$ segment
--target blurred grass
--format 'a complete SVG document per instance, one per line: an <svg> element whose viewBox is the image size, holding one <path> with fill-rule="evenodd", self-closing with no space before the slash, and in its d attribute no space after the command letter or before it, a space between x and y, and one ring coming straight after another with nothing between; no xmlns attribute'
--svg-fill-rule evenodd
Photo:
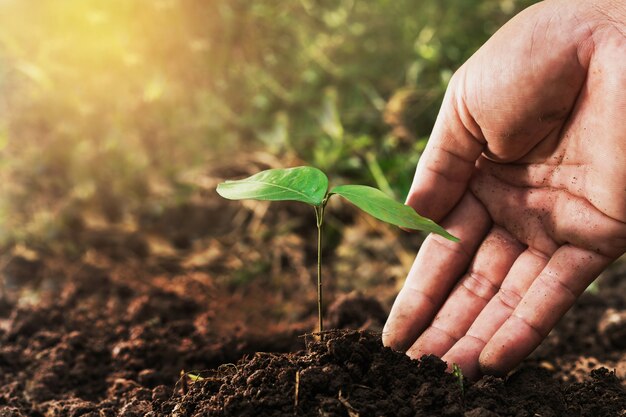
<svg viewBox="0 0 626 417"><path fill-rule="evenodd" d="M48 244L60 238L84 210L99 213L112 222L122 222L150 202L185 198L187 189L181 178L188 171L212 166L217 161L233 161L256 148L281 157L296 157L337 175L378 186L402 199L407 192L416 162L431 129L449 77L496 29L533 0L302 0L298 1L202 0L0 0L0 243Z"/></svg>

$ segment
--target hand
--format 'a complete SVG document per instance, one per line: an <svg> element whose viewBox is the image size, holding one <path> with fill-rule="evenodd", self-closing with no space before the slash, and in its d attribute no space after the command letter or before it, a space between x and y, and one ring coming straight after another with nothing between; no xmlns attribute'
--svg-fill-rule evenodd
<svg viewBox="0 0 626 417"><path fill-rule="evenodd" d="M394 304L382 335L384 343L415 358L431 353L442 357L449 364L458 363L467 377L476 378L482 373L503 374L512 369L534 350L595 277L626 250L626 7L623 2L554 0L540 3L522 12L495 34L452 78L430 140L419 163L407 203L423 215L438 221L462 241L456 244L434 235L427 237Z"/></svg>

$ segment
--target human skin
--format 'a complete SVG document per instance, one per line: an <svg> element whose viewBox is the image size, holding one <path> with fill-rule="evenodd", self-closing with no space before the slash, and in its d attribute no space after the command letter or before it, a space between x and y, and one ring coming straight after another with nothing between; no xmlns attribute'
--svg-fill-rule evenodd
<svg viewBox="0 0 626 417"><path fill-rule="evenodd" d="M438 221L462 241L454 243L432 234L426 239L393 306L383 332L383 343L416 359L427 353L439 355L450 365L459 364L467 377L478 378L482 373L502 375L514 368L540 344L557 322L598 274L626 251L626 2L602 0L550 0L531 6L505 25L457 71L450 82L429 143L418 165L407 203L419 213Z"/></svg>

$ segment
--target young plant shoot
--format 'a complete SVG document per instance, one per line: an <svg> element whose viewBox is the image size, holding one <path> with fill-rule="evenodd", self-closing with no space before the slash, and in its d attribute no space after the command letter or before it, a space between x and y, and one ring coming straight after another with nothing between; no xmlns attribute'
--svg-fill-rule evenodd
<svg viewBox="0 0 626 417"><path fill-rule="evenodd" d="M286 169L271 169L260 172L246 179L227 181L218 185L217 191L222 197L233 200L251 199L256 200L279 201L298 201L311 205L315 211L317 230L317 248L318 324L320 333L324 330L322 314L322 230L325 208L330 197L334 195L339 195L365 212L378 219L400 227L434 233L453 241L459 240L431 220L418 215L412 208L394 200L376 188L360 185L344 185L336 186L329 190L329 184L327 176L320 170L313 167L303 166Z"/></svg>

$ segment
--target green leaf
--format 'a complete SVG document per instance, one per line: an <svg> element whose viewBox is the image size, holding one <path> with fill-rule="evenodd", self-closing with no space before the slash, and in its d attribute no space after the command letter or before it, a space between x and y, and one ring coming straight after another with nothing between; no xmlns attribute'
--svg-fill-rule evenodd
<svg viewBox="0 0 626 417"><path fill-rule="evenodd" d="M272 169L260 172L246 179L225 182L218 185L217 191L222 197L233 200L250 199L258 200L281 201L289 200L303 202L315 206L320 206L326 196L328 188L328 180L325 174L317 168L303 166L286 169Z"/></svg>
<svg viewBox="0 0 626 417"><path fill-rule="evenodd" d="M440 226L431 220L417 214L413 208L396 201L388 196L378 189L361 185L341 185L333 188L330 194L336 194L343 197L362 210L378 219L397 226L417 230L435 233L453 241L459 241L459 239L453 236Z"/></svg>
<svg viewBox="0 0 626 417"><path fill-rule="evenodd" d="M188 373L186 374L189 379L194 382L202 381L206 378L204 378L197 374Z"/></svg>

